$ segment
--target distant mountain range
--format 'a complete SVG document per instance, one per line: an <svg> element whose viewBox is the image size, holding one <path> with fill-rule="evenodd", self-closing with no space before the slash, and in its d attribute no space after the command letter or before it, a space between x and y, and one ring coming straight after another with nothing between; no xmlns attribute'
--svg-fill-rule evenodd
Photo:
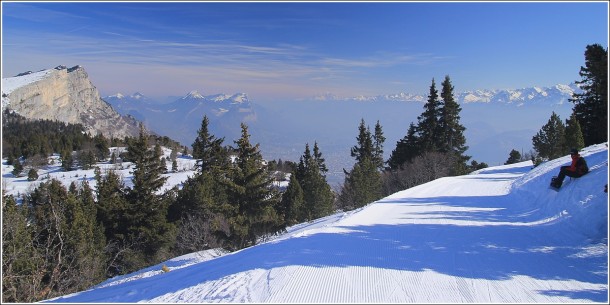
<svg viewBox="0 0 610 305"><path fill-rule="evenodd" d="M458 103L462 104L475 103L502 103L520 106L527 104L561 104L569 102L568 99L571 98L573 93L580 90L576 84L573 83L568 85L557 85L550 87L535 87L516 89L479 90L456 93L455 97ZM386 102L390 101L401 102L426 102L428 96L424 95L408 93L399 93L395 94L372 96L358 96L345 98L341 98L332 94L327 94L314 97L313 100L322 101L349 101L372 102Z"/></svg>
<svg viewBox="0 0 610 305"><path fill-rule="evenodd" d="M204 115L210 119L210 131L219 137L225 137L225 144L231 145L240 135L240 123L244 121L249 126L253 141L260 144L266 158L298 161L306 143L318 142L330 163L330 180L335 174L336 182L342 182L342 169L350 167L354 162L349 156L349 148L354 145L358 123L362 118L372 127L378 119L383 126L386 138L385 153L387 158L395 146L396 142L405 135L409 124L416 121L427 99L424 95L405 93L371 96L358 96L343 98L329 94L280 103L251 102L246 93L204 95L194 90L172 102L163 104L152 100L137 92L131 95L117 94L102 98L123 114L128 114L146 123L150 129L162 135L166 135L189 147L193 143ZM480 90L455 93L455 99L462 105L461 122L466 128L467 143L472 159L494 165L504 162L512 148L528 153L531 149L531 138L549 118L554 111L566 120L573 108L569 100L578 87L574 84L542 88L538 87L504 90Z"/></svg>
<svg viewBox="0 0 610 305"><path fill-rule="evenodd" d="M250 122L256 119L256 114L246 94L240 93L231 95L223 94L217 94L205 96L194 90L170 103L162 104L152 100L138 92L128 96L120 93L102 98L113 106L119 113L132 116L146 124L148 128L158 133L179 141L183 144L190 147L197 135L197 131L201 126L203 116L207 115L210 120L210 131L220 136L234 137L239 135L241 122Z"/></svg>
<svg viewBox="0 0 610 305"><path fill-rule="evenodd" d="M246 93L204 95L194 90L168 103L160 103L139 92L129 95L119 94L98 98L97 89L91 84L83 67L77 66L69 69L62 67L2 79L2 108L10 108L37 118L47 118L73 122L83 122L89 130L106 134L133 134L137 132L136 121L142 121L151 132L179 141L184 146L191 147L205 114L210 120L210 132L225 139L224 145L232 145L240 136L242 122L249 126L251 141L259 144L265 158L297 161L302 154L306 143L317 142L329 165L328 179L342 183L343 169L350 169L354 161L350 156L350 147L356 144L357 127L362 119L371 127L380 120L386 139L384 148L386 160L398 141L405 135L410 123L416 122L427 99L426 95L402 93L374 96L358 96L342 98L329 94L302 99L280 102L251 101ZM548 120L553 111L565 120L571 115L573 105L569 100L579 89L575 84L504 90L480 90L454 93L462 108L460 115L469 148L466 153L474 160L492 165L503 164L512 149L528 153L532 148L532 138ZM121 132L114 131L118 126Z"/></svg>

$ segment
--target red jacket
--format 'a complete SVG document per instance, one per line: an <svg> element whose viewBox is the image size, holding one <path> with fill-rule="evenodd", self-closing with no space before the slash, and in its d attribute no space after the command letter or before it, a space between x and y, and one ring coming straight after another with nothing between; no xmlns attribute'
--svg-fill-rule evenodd
<svg viewBox="0 0 610 305"><path fill-rule="evenodd" d="M586 162L584 158L583 158L578 154L574 155L571 155L572 161L570 166L568 169L569 171L577 173L581 175L588 173L588 167Z"/></svg>

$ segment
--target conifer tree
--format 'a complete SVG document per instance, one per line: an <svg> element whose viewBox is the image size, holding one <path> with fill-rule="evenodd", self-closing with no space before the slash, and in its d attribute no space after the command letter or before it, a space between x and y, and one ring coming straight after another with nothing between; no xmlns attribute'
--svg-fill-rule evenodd
<svg viewBox="0 0 610 305"><path fill-rule="evenodd" d="M44 262L40 271L45 273L41 280L41 298L47 298L62 295L84 289L101 280L104 259L101 252L105 241L101 237L101 231L97 231L97 222L95 218L95 213L91 211L92 198L90 189L83 193L77 194L83 197L78 198L75 194L66 190L59 180L53 179L48 182L43 183L31 193L26 203L34 208L32 223L35 227L35 243L43 258Z"/></svg>
<svg viewBox="0 0 610 305"><path fill-rule="evenodd" d="M582 129L584 140L584 144L587 146L604 142L608 140L608 62L607 49L605 49L599 44L587 45L585 53L585 66L581 66L579 74L582 80L576 82L582 90L582 93L574 93L571 100L574 104L573 111Z"/></svg>
<svg viewBox="0 0 610 305"><path fill-rule="evenodd" d="M16 177L18 177L21 173L23 170L23 166L20 161L19 158L16 158L13 163L13 169L12 174Z"/></svg>
<svg viewBox="0 0 610 305"><path fill-rule="evenodd" d="M373 138L370 131L369 127L365 125L364 119L361 119L358 129L359 133L356 139L357 140L357 144L351 148L351 156L355 158L356 162L360 162L365 159L374 160L375 158L374 153Z"/></svg>
<svg viewBox="0 0 610 305"><path fill-rule="evenodd" d="M78 270L73 289L78 290L82 290L90 287L90 285L97 283L104 279L106 258L104 253L106 242L102 228L97 220L97 210L93 196L93 192L87 181L83 181L78 188L74 182L70 185L69 194L75 200L66 200L66 207L67 229L67 237L66 242L70 250L67 254L73 259L75 269Z"/></svg>
<svg viewBox="0 0 610 305"><path fill-rule="evenodd" d="M224 175L219 168L214 167L207 171L198 173L194 177L190 177L183 183L183 187L177 193L177 197L170 207L168 218L172 222L178 222L179 230L176 247L179 255L208 249L212 247L222 247L230 235L224 215L230 215L234 212L233 207L227 203L227 193L224 184L220 183L220 178Z"/></svg>
<svg viewBox="0 0 610 305"><path fill-rule="evenodd" d="M436 151L440 149L439 144L441 138L439 132L441 114L440 113L441 102L439 99L438 92L436 88L434 79L432 79L427 102L424 106L424 110L418 118L417 130L419 142L418 145L422 152Z"/></svg>
<svg viewBox="0 0 610 305"><path fill-rule="evenodd" d="M383 134L382 126L378 120L375 126L373 137L373 161L376 165L379 170L384 170L384 155L383 144L386 138Z"/></svg>
<svg viewBox="0 0 610 305"><path fill-rule="evenodd" d="M311 151L308 143L306 143L305 150L302 156L300 157L296 172L295 172L297 180L300 182L304 181L307 168L310 163L310 161L312 158Z"/></svg>
<svg viewBox="0 0 610 305"><path fill-rule="evenodd" d="M38 178L38 174L36 169L32 168L28 171L28 181L36 181Z"/></svg>
<svg viewBox="0 0 610 305"><path fill-rule="evenodd" d="M61 159L61 166L64 171L70 171L74 169L73 166L73 164L74 160L70 151L66 150L62 152L60 157Z"/></svg>
<svg viewBox="0 0 610 305"><path fill-rule="evenodd" d="M381 198L382 196L381 174L377 170L377 168L374 162L368 159L364 159L360 162L356 163L351 171L347 173L341 193L339 196L340 205L345 209L349 210L358 208Z"/></svg>
<svg viewBox="0 0 610 305"><path fill-rule="evenodd" d="M93 141L95 148L95 156L98 161L102 161L109 157L109 143L107 139L101 134L97 134L93 139Z"/></svg>
<svg viewBox="0 0 610 305"><path fill-rule="evenodd" d="M36 249L33 238L35 231L30 221L28 205L19 204L19 206L13 196L5 196L2 201L2 301L14 303L29 303L41 300L37 295L39 295L42 278L45 274L39 271L43 269L43 258Z"/></svg>
<svg viewBox="0 0 610 305"><path fill-rule="evenodd" d="M132 253L137 251L133 241L129 238L131 222L128 213L127 191L122 179L116 171L109 169L102 175L101 169L95 168L96 192L97 219L102 225L107 246L106 253L107 257L106 268L106 276L111 277L128 272L132 271L128 261Z"/></svg>
<svg viewBox="0 0 610 305"><path fill-rule="evenodd" d="M565 150L567 151L573 148L575 148L579 150L585 147L583 134L579 123L574 113L573 113L567 121L566 119L565 132Z"/></svg>
<svg viewBox="0 0 610 305"><path fill-rule="evenodd" d="M332 191L326 181L324 175L319 168L326 168L319 165L318 160L323 160L316 142L314 148L314 156L311 155L308 144L306 144L305 152L301 158L295 175L299 185L302 189L303 197L303 201L299 208L298 221L307 221L329 215L332 211L332 206L334 199Z"/></svg>
<svg viewBox="0 0 610 305"><path fill-rule="evenodd" d="M392 152L387 162L390 169L395 170L400 169L406 162L410 161L414 158L420 154L419 141L417 133L417 129L414 123L411 123L407 132L407 135L397 142L396 147Z"/></svg>
<svg viewBox="0 0 610 305"><path fill-rule="evenodd" d="M193 150L192 152L193 158L197 159L197 166L199 171L203 172L208 170L213 166L219 166L227 163L227 159L228 157L225 151L222 147L223 138L217 138L209 132L209 120L207 116L204 116L201 125L201 127L198 131L197 137L192 145Z"/></svg>
<svg viewBox="0 0 610 305"><path fill-rule="evenodd" d="M264 164L258 143L253 146L250 142L247 125L241 123L242 133L241 138L236 141L237 147L237 157L229 174L230 179L227 184L228 196L228 201L234 208L234 213L229 218L232 242L235 249L239 249L256 244L257 238L277 231L281 223L275 209L279 199L279 194L271 187L273 181Z"/></svg>
<svg viewBox="0 0 610 305"><path fill-rule="evenodd" d="M551 117L549 120L532 139L534 148L538 153L539 157L549 159L554 159L564 155L567 153L565 146L565 127L558 115L553 111Z"/></svg>
<svg viewBox="0 0 610 305"><path fill-rule="evenodd" d="M521 161L521 154L516 150L514 149L513 148L509 154L509 157L507 161L503 164L505 165L517 163ZM475 165L477 164L472 164Z"/></svg>
<svg viewBox="0 0 610 305"><path fill-rule="evenodd" d="M350 172L345 171L345 181L339 197L339 202L342 207L346 209L351 209L360 207L380 198L382 194L381 189L381 175L378 169L379 163L374 148L374 141L381 146L382 144L381 139L373 139L369 129L362 118L359 128L359 134L357 137L357 143L351 150L351 155L356 159L356 163Z"/></svg>
<svg viewBox="0 0 610 305"><path fill-rule="evenodd" d="M320 172L325 178L325 176L328 171L328 169L325 163L325 159L323 158L318 146L317 141L314 144L313 152L313 156L319 167Z"/></svg>
<svg viewBox="0 0 610 305"><path fill-rule="evenodd" d="M161 151L158 145L153 149L149 149L147 136L141 126L139 138L128 146L136 168L133 173L133 186L128 193L128 207L127 212L128 222L131 226L129 234L131 240L139 240L141 243L138 254L143 256L134 259L133 263L135 267L142 264L156 263L158 253L163 253L172 243L173 225L167 221L167 215L169 204L158 192L168 178L161 176L166 170L165 165L161 160Z"/></svg>
<svg viewBox="0 0 610 305"><path fill-rule="evenodd" d="M465 128L460 122L460 114L461 108L453 96L453 88L449 76L447 75L442 84L441 97L443 102L440 111L439 131L438 136L439 140L437 146L440 152L444 152L454 154L457 159L457 163L455 167L455 174L466 174L466 163L470 158L469 156L465 156L464 153L468 148L464 134Z"/></svg>
<svg viewBox="0 0 610 305"><path fill-rule="evenodd" d="M290 177L289 183L286 190L283 192L279 212L282 216L283 215L285 226L291 226L300 222L299 214L304 200L303 190L296 176L296 171L293 171Z"/></svg>
<svg viewBox="0 0 610 305"><path fill-rule="evenodd" d="M225 138L217 138L209 132L209 119L204 115L197 137L192 145L194 158L197 159L197 174L185 182L182 189L178 192L177 197L170 207L169 214L170 221L179 222L180 232L178 236L177 247L181 254L196 251L204 250L208 247L215 246L222 246L229 241L230 232L224 215L235 215L236 208L227 202L227 186L223 181L226 177L230 165L227 150L221 146ZM225 245L230 249L233 245Z"/></svg>

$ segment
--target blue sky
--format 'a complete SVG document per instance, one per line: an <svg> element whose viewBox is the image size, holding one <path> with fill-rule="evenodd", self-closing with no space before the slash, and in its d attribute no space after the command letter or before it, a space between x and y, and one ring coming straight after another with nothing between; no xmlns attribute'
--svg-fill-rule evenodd
<svg viewBox="0 0 610 305"><path fill-rule="evenodd" d="M140 92L151 97L186 94L193 89L206 94L246 92L252 100L292 99L328 93L343 96L391 94L401 92L427 94L433 77L439 85L446 74L450 76L456 91L484 89L509 89L570 83L580 79L579 70L584 63L584 51L587 45L597 43L608 48L608 4L604 2L356 2L343 3L287 2L224 3L188 2L77 2L6 2L2 1L2 77L8 77L27 70L35 71L61 65L82 65L102 95Z"/></svg>

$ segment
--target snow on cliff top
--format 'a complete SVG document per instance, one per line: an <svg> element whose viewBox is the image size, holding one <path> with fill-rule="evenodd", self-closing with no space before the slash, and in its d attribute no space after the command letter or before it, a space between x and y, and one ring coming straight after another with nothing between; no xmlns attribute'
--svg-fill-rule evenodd
<svg viewBox="0 0 610 305"><path fill-rule="evenodd" d="M44 78L51 73L52 73L53 69L49 69L36 72L25 75L5 78L2 78L2 109L4 109L11 103L7 95L16 89L35 82L40 80Z"/></svg>

